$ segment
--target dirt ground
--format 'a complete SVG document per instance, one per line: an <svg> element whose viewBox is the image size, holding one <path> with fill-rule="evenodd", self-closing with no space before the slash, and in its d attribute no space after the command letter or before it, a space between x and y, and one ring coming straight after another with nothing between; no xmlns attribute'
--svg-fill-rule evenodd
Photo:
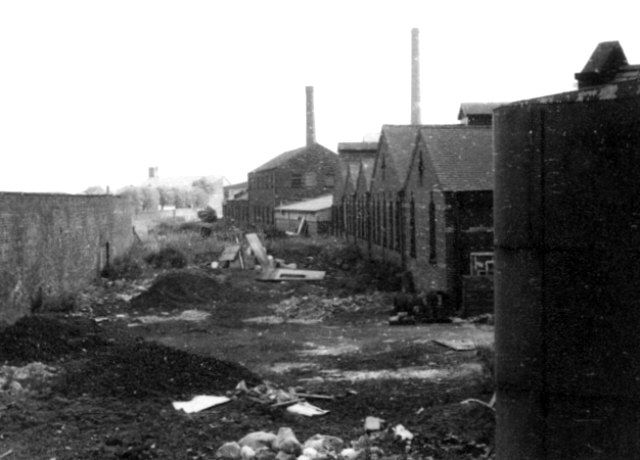
<svg viewBox="0 0 640 460"><path fill-rule="evenodd" d="M349 283L350 271L328 273L324 281L259 282L255 270L215 270L203 265L184 269L147 270L142 278L131 281L103 281L85 291L76 312L31 316L0 332L0 459L212 459L221 445L256 431L278 432L281 427L290 427L301 442L316 434L336 436L361 452L358 458L469 459L493 458L494 411L480 402L489 402L493 393L490 367L483 351L493 343L493 326L466 322L389 326L388 320L393 294ZM307 401L328 412L311 418L288 411L290 400L278 405L274 393L257 391L280 389L285 398L302 393ZM231 401L193 414L174 409L172 402L188 400L197 395L228 396ZM366 417L384 419L380 430L365 432ZM450 340L469 345L469 350L457 351L438 342ZM401 424L414 438L398 436ZM254 391L235 390L240 381Z"/></svg>

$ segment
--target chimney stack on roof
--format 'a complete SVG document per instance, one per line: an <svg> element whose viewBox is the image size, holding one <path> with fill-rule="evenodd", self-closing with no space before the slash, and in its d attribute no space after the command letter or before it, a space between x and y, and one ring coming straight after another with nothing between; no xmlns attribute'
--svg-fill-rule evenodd
<svg viewBox="0 0 640 460"><path fill-rule="evenodd" d="M315 134L315 122L314 109L313 90L313 86L307 86L306 89L306 145L310 146L316 143Z"/></svg>
<svg viewBox="0 0 640 460"><path fill-rule="evenodd" d="M417 125L421 124L420 99L420 70L419 47L419 29L415 28L412 31L412 64L411 69L412 73L411 90L411 125Z"/></svg>

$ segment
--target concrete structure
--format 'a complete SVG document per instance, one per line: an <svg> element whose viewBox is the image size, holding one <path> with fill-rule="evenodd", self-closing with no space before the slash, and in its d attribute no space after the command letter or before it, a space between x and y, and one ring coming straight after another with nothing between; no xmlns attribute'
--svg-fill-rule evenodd
<svg viewBox="0 0 640 460"><path fill-rule="evenodd" d="M287 204L328 194L333 192L335 176L338 166L338 156L327 148L315 142L315 130L313 114L313 89L307 86L307 145L297 149L282 153L249 173L248 178L248 196L249 218L250 222L263 227L275 226L274 210L276 206Z"/></svg>
<svg viewBox="0 0 640 460"><path fill-rule="evenodd" d="M31 312L59 306L96 278L102 269L115 258L125 253L133 241L132 221L133 209L124 199L108 195L66 195L42 194L0 193L0 322L11 323Z"/></svg>
<svg viewBox="0 0 640 460"><path fill-rule="evenodd" d="M302 235L309 236L315 236L329 233L331 228L331 210L333 202L333 197L330 193L323 196L286 205L278 206L275 209L275 220L276 228L283 231L297 233L299 228Z"/></svg>
<svg viewBox="0 0 640 460"><path fill-rule="evenodd" d="M617 41L599 45L582 72L577 74L580 90L511 104L495 110L496 181L495 200L496 232L496 350L497 416L496 458L503 460L537 459L640 459L640 351L640 271L639 256L640 200L640 66L629 66Z"/></svg>
<svg viewBox="0 0 640 460"><path fill-rule="evenodd" d="M418 125L421 123L420 90L420 66L419 43L419 29L415 28L412 31L412 57L411 70L412 74L411 87L411 125Z"/></svg>

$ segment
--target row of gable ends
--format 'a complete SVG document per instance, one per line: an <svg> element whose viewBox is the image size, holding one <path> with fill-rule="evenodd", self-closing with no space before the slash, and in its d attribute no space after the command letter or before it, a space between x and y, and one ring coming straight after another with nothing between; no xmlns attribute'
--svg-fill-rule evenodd
<svg viewBox="0 0 640 460"><path fill-rule="evenodd" d="M365 173L363 180L368 192L376 181L382 181L381 174L383 163L385 168L392 168L397 180L389 190L397 192L407 188L411 171L418 167L419 157L423 152L427 155L423 160L435 174L438 188L445 191L470 191L493 190L493 147L491 126L451 124L452 125L384 125L375 161Z"/></svg>

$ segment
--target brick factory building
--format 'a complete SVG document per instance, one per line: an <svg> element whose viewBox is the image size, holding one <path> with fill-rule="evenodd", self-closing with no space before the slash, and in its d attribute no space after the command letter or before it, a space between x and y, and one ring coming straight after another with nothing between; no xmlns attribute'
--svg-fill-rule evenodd
<svg viewBox="0 0 640 460"><path fill-rule="evenodd" d="M306 87L307 101L307 143L303 147L282 153L249 173L248 178L248 196L249 222L262 227L273 227L275 223L274 213L276 206L284 205L333 193L336 172L338 167L338 155L315 141L315 127L313 107L313 87Z"/></svg>

